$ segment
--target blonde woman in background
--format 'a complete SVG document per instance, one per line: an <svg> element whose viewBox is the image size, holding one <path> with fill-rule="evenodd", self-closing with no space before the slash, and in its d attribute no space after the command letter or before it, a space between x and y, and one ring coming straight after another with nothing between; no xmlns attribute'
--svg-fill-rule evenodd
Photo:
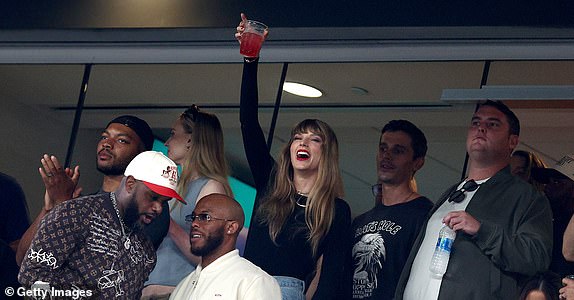
<svg viewBox="0 0 574 300"><path fill-rule="evenodd" d="M517 176L530 183L538 190L542 193L544 189L544 185L536 180L532 176L532 168L546 168L546 164L535 154L531 152L521 150L517 150L512 153L510 163L511 169L511 173L516 176Z"/></svg>
<svg viewBox="0 0 574 300"><path fill-rule="evenodd" d="M215 193L224 194L234 197L227 178L228 170L224 154L224 141L222 128L218 119L215 115L201 111L194 105L181 114L174 123L169 137L165 144L168 148L168 157L178 164L182 169L178 191L183 196L188 205L184 205L175 201L170 201L170 212L171 220L168 234L164 239L157 251L157 263L147 282L142 294L142 299L167 299L178 283L186 276L192 272L200 261L200 258L191 254L189 235L191 224L185 223L185 217L193 212L197 200L209 194Z"/></svg>

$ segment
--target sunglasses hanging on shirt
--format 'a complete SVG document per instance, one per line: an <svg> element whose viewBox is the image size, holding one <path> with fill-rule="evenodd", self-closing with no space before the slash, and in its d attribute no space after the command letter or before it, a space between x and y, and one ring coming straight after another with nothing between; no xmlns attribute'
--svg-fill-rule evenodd
<svg viewBox="0 0 574 300"><path fill-rule="evenodd" d="M448 201L458 203L462 202L465 198L465 193L475 191L480 185L481 184L477 184L474 180L468 180L461 188L454 191L449 195Z"/></svg>

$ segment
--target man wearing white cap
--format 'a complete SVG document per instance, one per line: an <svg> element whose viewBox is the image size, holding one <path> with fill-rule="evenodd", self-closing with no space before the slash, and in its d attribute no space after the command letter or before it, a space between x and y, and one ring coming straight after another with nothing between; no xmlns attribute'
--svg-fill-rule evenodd
<svg viewBox="0 0 574 300"><path fill-rule="evenodd" d="M86 196L66 201L57 206L44 217L23 262L19 275L19 280L22 285L29 288L50 286L54 290L81 293L85 296L101 299L110 299L119 297L123 299L139 299L145 281L155 264L155 252L152 244L140 230L161 213L163 203L173 198L183 201L176 191L178 177L176 164L160 152L146 151L136 156L127 167L119 187L113 192Z"/></svg>

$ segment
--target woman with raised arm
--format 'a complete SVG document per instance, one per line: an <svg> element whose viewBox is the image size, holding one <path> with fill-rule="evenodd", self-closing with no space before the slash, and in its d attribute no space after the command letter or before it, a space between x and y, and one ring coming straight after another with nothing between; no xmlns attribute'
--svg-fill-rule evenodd
<svg viewBox="0 0 574 300"><path fill-rule="evenodd" d="M270 274L277 278L281 287L283 299L335 299L341 294L338 288L343 286L344 262L349 254L351 213L348 204L340 198L344 194L338 159L338 143L334 132L326 123L315 119L305 119L292 129L290 140L279 154L277 164L269 152L258 119L258 98L257 77L258 57L246 57L244 62L240 106L240 118L245 151L256 186L257 194L254 210L254 220L251 224L244 256ZM241 42L246 17L242 13L242 20L237 28L236 38Z"/></svg>
<svg viewBox="0 0 574 300"><path fill-rule="evenodd" d="M218 119L215 115L199 110L197 106L193 105L185 111L175 120L169 137L165 144L168 148L168 157L181 167L182 171L179 182L178 192L185 197L186 205L174 200L170 201L170 212L171 220L168 234L164 239L157 251L157 263L147 282L142 294L142 299L155 299L168 296L182 279L193 271L196 265L200 262L200 258L190 253L190 242L189 235L191 224L186 223L185 217L193 212L197 201L208 194L217 193L233 196L227 177L228 169L224 154L224 141L222 128Z"/></svg>

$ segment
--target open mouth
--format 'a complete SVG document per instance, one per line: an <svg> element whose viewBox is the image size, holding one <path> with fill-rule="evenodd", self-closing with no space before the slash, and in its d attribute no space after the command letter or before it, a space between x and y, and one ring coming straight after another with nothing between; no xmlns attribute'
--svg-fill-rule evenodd
<svg viewBox="0 0 574 300"><path fill-rule="evenodd" d="M142 217L143 217L143 221L145 224L149 224L155 219L155 215L153 214L143 214Z"/></svg>
<svg viewBox="0 0 574 300"><path fill-rule="evenodd" d="M192 232L190 235L190 242L201 238L202 236L201 234L196 232Z"/></svg>
<svg viewBox="0 0 574 300"><path fill-rule="evenodd" d="M298 150L296 154L296 158L301 161L306 160L310 158L310 155L308 151L304 150Z"/></svg>

